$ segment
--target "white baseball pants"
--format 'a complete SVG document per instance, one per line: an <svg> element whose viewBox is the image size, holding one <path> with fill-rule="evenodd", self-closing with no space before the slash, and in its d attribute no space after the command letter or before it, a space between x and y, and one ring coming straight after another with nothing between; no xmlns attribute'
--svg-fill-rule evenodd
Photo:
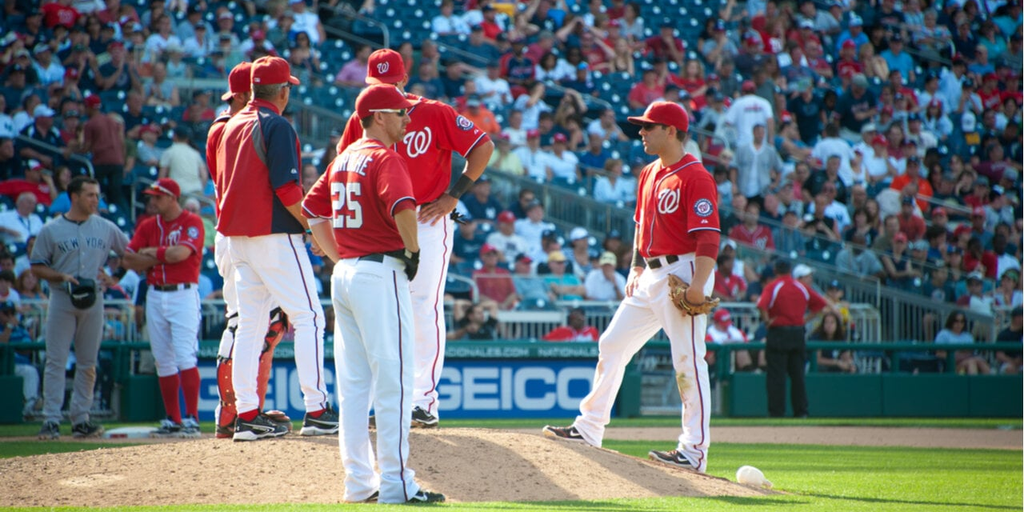
<svg viewBox="0 0 1024 512"><path fill-rule="evenodd" d="M692 281L694 269L694 253L680 256L680 261L657 269L645 269L632 296L623 300L606 330L599 339L599 357L592 390L583 400L580 407L581 414L576 418L574 425L588 443L600 447L602 443L605 427L609 423L612 408L622 382L625 367L632 358L659 329L664 329L670 341L674 368L682 402L682 433L678 439L677 448L700 473L706 470L708 447L710 443L709 423L711 410L709 377L705 360L707 315L684 317L669 299L668 275L673 274L688 282ZM710 295L714 287L713 274L704 288L705 295Z"/></svg>
<svg viewBox="0 0 1024 512"><path fill-rule="evenodd" d="M342 259L335 266L332 278L332 299L335 311L335 354L337 389L340 416L339 447L345 474L344 501L363 501L379 488L380 503L403 503L420 490L414 479L414 471L407 467L409 449L408 436L411 423L410 404L413 394L413 365L412 308L404 265L394 258L385 257L383 262ZM375 412L377 435L377 464L381 473L374 471L375 459L367 426L371 401Z"/></svg>
<svg viewBox="0 0 1024 512"><path fill-rule="evenodd" d="M218 349L218 357L225 358L231 358L234 345L235 333L238 323L238 296L234 280L235 268L230 256L226 239L222 234L217 233L215 238L214 253L214 261L223 280L222 295L225 302L225 313L226 323ZM265 303L267 318L274 305L269 294Z"/></svg>
<svg viewBox="0 0 1024 512"><path fill-rule="evenodd" d="M145 308L148 333L152 352L155 360L157 376L162 377L178 374L182 370L187 370L197 366L198 337L201 315L199 294L197 285L193 284L189 288L172 291L159 291L151 289L147 295Z"/></svg>
<svg viewBox="0 0 1024 512"><path fill-rule="evenodd" d="M269 301L278 304L287 315L295 331L294 348L297 370L307 412L325 409L329 403L323 371L323 341L325 318L316 290L312 268L301 235L272 234L258 237L227 237L228 254L235 267L234 281L238 299L239 324L235 336L232 376L236 397L236 408L239 414L258 409L257 380L258 366L267 327L268 311L265 304Z"/></svg>
<svg viewBox="0 0 1024 512"><path fill-rule="evenodd" d="M418 222L418 241L420 248L420 263L417 274L409 286L411 294L415 331L415 376L413 404L409 407L419 407L437 416L438 412L437 385L443 369L446 343L446 331L443 308L443 298L452 246L454 223L450 218L446 217L435 225Z"/></svg>

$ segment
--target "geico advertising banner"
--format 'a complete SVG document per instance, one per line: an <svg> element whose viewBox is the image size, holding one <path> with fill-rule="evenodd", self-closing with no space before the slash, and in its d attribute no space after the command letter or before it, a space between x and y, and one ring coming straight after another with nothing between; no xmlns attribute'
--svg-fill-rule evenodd
<svg viewBox="0 0 1024 512"><path fill-rule="evenodd" d="M585 359L577 360L453 360L449 359L437 384L442 418L479 418L570 417L578 414L579 403L591 389L594 372L594 361ZM286 360L275 360L263 410L279 409L294 419L301 419L305 412L298 376L294 362ZM218 400L215 361L200 359L199 367L201 377L200 420L212 420ZM326 361L324 376L333 404L337 404L333 361Z"/></svg>

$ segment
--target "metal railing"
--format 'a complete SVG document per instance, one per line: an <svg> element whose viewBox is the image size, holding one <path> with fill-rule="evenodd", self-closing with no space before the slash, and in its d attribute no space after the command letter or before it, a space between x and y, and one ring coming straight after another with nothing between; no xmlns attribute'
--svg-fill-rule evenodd
<svg viewBox="0 0 1024 512"><path fill-rule="evenodd" d="M63 157L64 149L52 145L20 134L16 137L19 142L31 145L48 153L59 155L63 158L77 162L83 165L88 171L89 177L95 177L95 170L91 161L84 156L74 153L70 153L67 157Z"/></svg>
<svg viewBox="0 0 1024 512"><path fill-rule="evenodd" d="M342 2L334 7L335 14L340 15L351 20L363 22L369 26L379 29L382 33L382 45L376 42L340 28L328 25L324 25L325 32L332 34L343 40L349 40L368 45L376 49L390 47L390 33L389 29L385 23L380 21L375 18L366 16L353 9L348 3Z"/></svg>
<svg viewBox="0 0 1024 512"><path fill-rule="evenodd" d="M111 341L134 342L142 339L141 332L145 329L137 325L134 304L129 300L109 300L104 300L104 320L103 339ZM20 325L25 328L33 339L41 340L46 338L46 321L48 313L49 299L21 299L19 310L21 318Z"/></svg>

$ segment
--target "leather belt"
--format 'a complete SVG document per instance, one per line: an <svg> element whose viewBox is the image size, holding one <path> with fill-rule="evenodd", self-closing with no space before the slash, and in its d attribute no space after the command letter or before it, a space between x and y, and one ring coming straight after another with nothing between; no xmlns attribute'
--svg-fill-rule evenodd
<svg viewBox="0 0 1024 512"><path fill-rule="evenodd" d="M386 255L382 253L371 253L358 258L359 261L383 262L383 260Z"/></svg>
<svg viewBox="0 0 1024 512"><path fill-rule="evenodd" d="M151 286L152 290L165 292L183 290L191 288L193 285L190 283L185 283L181 284L155 285Z"/></svg>
<svg viewBox="0 0 1024 512"><path fill-rule="evenodd" d="M660 257L647 259L646 261L648 268L655 269L662 268L660 267L670 265L680 260L679 256L675 255L669 255L662 258ZM664 264L662 261L664 258Z"/></svg>

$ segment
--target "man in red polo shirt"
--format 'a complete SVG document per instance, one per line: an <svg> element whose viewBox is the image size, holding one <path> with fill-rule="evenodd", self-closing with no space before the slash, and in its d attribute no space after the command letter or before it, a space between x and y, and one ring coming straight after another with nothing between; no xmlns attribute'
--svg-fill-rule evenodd
<svg viewBox="0 0 1024 512"><path fill-rule="evenodd" d="M124 126L102 111L102 100L96 95L91 95L84 98L85 109L89 118L84 125L82 153L91 153L96 179L100 182L101 190L105 191L108 203L122 207L126 204L122 197L122 184L124 177L125 152L124 147Z"/></svg>
<svg viewBox="0 0 1024 512"><path fill-rule="evenodd" d="M769 416L782 417L785 412L785 397L786 375L791 379L791 400L795 417L807 417L808 409L804 374L806 313L808 309L816 313L828 306L828 301L808 286L812 270L808 266L801 264L790 275L791 263L787 260L778 260L774 266L775 279L766 286L757 305L767 326L767 387Z"/></svg>
<svg viewBox="0 0 1024 512"><path fill-rule="evenodd" d="M664 329L670 341L674 369L679 379L682 404L682 433L674 451L649 451L651 459L673 466L705 472L709 443L710 393L705 344L708 315L684 315L670 300L668 282L670 273L689 283L685 299L693 304L701 304L714 288L713 272L719 248L720 234L717 184L698 159L684 150L689 125L687 112L677 103L658 101L651 104L642 116L627 118L631 123L639 124L645 153L660 157L644 168L639 175L635 219L636 227L632 265L625 289L626 295L599 341L600 349L593 388L580 405L581 413L569 427L546 426L542 433L548 437L600 446L626 366L636 352L659 330Z"/></svg>
<svg viewBox="0 0 1024 512"><path fill-rule="evenodd" d="M162 397L167 417L151 435L155 437L198 437L200 433L198 419L198 405L200 377L197 367L197 338L201 316L198 284L204 237L203 222L199 216L184 210L179 204L180 187L173 179L161 178L144 192L155 206L157 214L140 223L125 253L125 265L137 271L145 271L149 289L146 302L147 331L149 335ZM179 389L184 391L186 415L183 419L179 404Z"/></svg>

